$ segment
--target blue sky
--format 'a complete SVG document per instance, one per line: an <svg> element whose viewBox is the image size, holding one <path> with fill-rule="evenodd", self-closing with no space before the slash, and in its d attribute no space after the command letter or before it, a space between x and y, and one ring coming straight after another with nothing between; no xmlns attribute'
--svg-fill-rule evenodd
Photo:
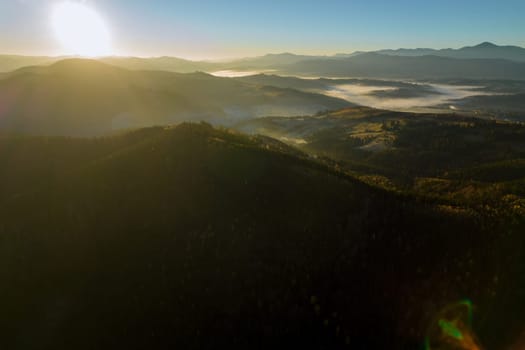
<svg viewBox="0 0 525 350"><path fill-rule="evenodd" d="M299 0L234 0L230 1L214 0L189 1L177 0L78 0L95 9L104 19L111 33L116 54L146 56L170 55L191 58L217 58L256 55L272 52L291 52L309 54L328 54L385 48L414 47L458 47L477 44L484 41L525 46L525 0L476 1L470 0L443 0L439 1L409 0L329 0L321 1ZM0 0L0 52L27 54L60 54L61 48L53 36L50 23L51 12L54 5L65 0Z"/></svg>

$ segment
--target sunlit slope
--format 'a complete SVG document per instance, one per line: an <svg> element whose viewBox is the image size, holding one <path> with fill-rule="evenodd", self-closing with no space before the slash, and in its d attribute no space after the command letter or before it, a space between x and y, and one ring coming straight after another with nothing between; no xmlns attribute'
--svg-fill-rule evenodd
<svg viewBox="0 0 525 350"><path fill-rule="evenodd" d="M525 175L523 163L525 156L525 126L521 123L479 118L458 114L420 114L396 112L361 107L346 109L312 117L294 118L260 118L239 123L236 128L245 132L264 134L276 138L300 148L307 153L339 162L340 166L367 180L388 188L397 188L401 191L409 191L432 197L447 197L472 207L496 209L513 208L524 213L525 207Z"/></svg>
<svg viewBox="0 0 525 350"><path fill-rule="evenodd" d="M217 71L222 69L223 64L201 61L195 61L187 60L175 57L151 57L147 58L131 57L106 57L99 59L101 62L132 70L148 70L165 71L183 73L191 73L200 71L209 72Z"/></svg>
<svg viewBox="0 0 525 350"><path fill-rule="evenodd" d="M121 129L172 123L189 120L211 120L224 122L263 115L288 115L307 114L348 105L345 101L316 94L311 94L294 90L252 85L235 81L231 79L214 77L203 73L184 74L150 71L130 71L90 60L73 59L59 62L47 67L36 67L24 68L10 74L0 81L0 128L4 130L45 135L95 135Z"/></svg>
<svg viewBox="0 0 525 350"><path fill-rule="evenodd" d="M38 56L7 55L0 55L0 73L9 72L26 66L43 65L48 65L53 63L60 59L56 57Z"/></svg>
<svg viewBox="0 0 525 350"><path fill-rule="evenodd" d="M516 239L519 230L499 225L497 220L477 217L462 210L455 211L369 187L326 166L313 162L298 152L274 140L215 130L208 125L182 125L172 129L154 128L102 139L0 138L2 200L0 204L0 308L1 345L6 348L101 349L256 347L340 348L350 344L360 348L383 348L420 347L429 325L442 306L470 296L484 322L476 328L485 344L503 346L515 336L523 308L518 286L523 286L520 261L523 249Z"/></svg>

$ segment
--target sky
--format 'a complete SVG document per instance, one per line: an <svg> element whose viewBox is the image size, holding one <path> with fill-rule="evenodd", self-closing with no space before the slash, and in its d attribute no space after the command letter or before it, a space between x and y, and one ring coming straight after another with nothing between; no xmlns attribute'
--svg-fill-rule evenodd
<svg viewBox="0 0 525 350"><path fill-rule="evenodd" d="M73 2L81 2L98 13L106 25L111 36L112 53L117 55L150 56L174 56L192 59L218 59L259 55L268 53L291 52L301 54L328 54L406 47L456 48L488 41L498 44L525 46L525 0L326 0L322 1L300 0L104 0L66 0ZM0 0L0 53L32 55L58 55L67 53L53 32L51 20L53 9L65 0Z"/></svg>

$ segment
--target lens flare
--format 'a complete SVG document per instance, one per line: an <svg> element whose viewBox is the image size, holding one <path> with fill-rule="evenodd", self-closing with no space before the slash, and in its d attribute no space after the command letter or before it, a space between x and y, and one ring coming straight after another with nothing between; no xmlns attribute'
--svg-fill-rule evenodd
<svg viewBox="0 0 525 350"><path fill-rule="evenodd" d="M430 326L425 341L425 350L439 349L470 350L481 350L481 347L472 330L472 304L470 300L463 300L445 308L439 313Z"/></svg>

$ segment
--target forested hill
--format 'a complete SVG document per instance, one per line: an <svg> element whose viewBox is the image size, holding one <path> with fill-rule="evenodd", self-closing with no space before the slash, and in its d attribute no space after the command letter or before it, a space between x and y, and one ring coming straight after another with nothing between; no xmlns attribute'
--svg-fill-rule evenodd
<svg viewBox="0 0 525 350"><path fill-rule="evenodd" d="M0 251L0 328L2 349L126 349L281 348L420 348L441 308L468 296L476 306L475 330L487 348L505 348L522 330L519 321L524 310L523 291L514 287L524 285L523 246L518 217L494 217L373 188L269 138L247 136L201 124L185 124L170 128L151 128L99 139L0 137Z"/></svg>

